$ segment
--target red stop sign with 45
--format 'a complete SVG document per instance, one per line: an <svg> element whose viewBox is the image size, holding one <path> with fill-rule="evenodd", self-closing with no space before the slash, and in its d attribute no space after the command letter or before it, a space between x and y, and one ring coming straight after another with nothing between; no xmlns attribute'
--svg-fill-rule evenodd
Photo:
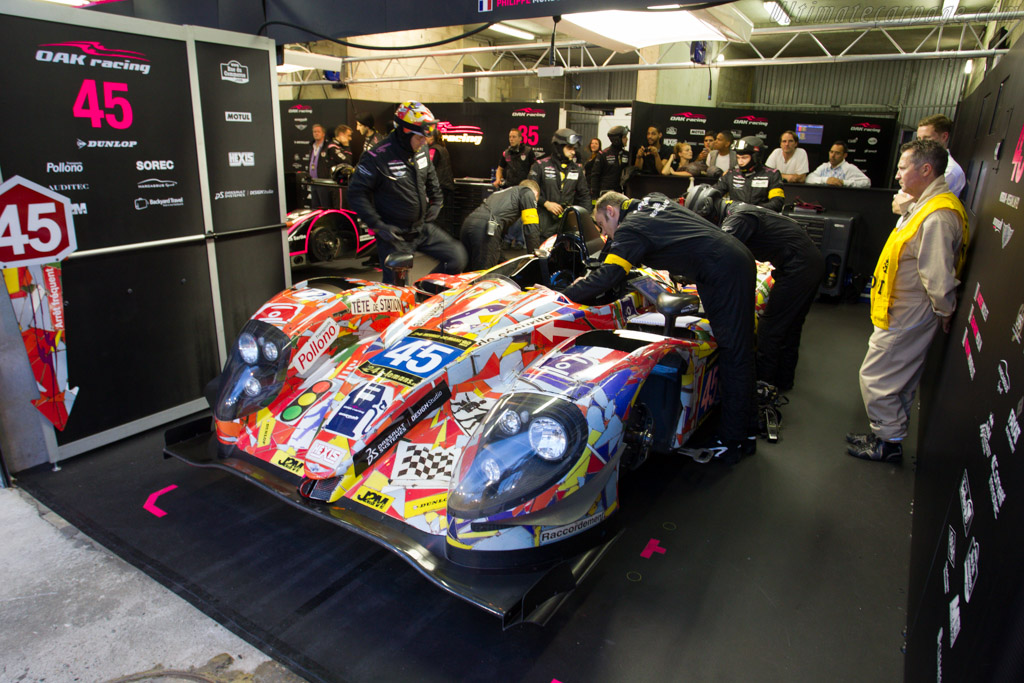
<svg viewBox="0 0 1024 683"><path fill-rule="evenodd" d="M77 246L69 198L19 176L15 176L0 185L0 267L5 268L25 266L60 261L76 250Z"/></svg>

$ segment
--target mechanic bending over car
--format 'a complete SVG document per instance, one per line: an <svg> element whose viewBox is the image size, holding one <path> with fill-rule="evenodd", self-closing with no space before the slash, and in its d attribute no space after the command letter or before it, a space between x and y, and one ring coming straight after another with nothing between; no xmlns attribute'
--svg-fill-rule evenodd
<svg viewBox="0 0 1024 683"><path fill-rule="evenodd" d="M633 267L643 264L696 282L706 315L711 324L719 350L719 383L722 408L718 436L706 447L722 462L733 464L756 450L755 371L753 346L756 268L752 254L741 242L661 193L651 193L641 200L629 199L618 192L606 192L597 202L593 219L608 238L602 265L568 287L563 294L574 302L585 304L595 301L603 293L622 284Z"/></svg>
<svg viewBox="0 0 1024 683"><path fill-rule="evenodd" d="M526 249L531 253L540 246L538 226L539 222L537 209L540 192L539 186L535 181L527 179L515 186L493 193L463 221L460 238L468 253L469 259L468 271L475 271L497 266L501 259L501 244L504 233L517 221L522 220Z"/></svg>
<svg viewBox="0 0 1024 683"><path fill-rule="evenodd" d="M709 185L695 186L687 195L686 206L744 243L757 260L770 262L774 268L771 294L758 326L755 360L758 380L782 391L789 391L793 386L803 324L819 289L825 271L824 258L800 224L788 217L767 209L749 204L733 202L726 206L718 191Z"/></svg>
<svg viewBox="0 0 1024 683"><path fill-rule="evenodd" d="M361 156L350 182L349 203L375 235L384 284L394 284L394 273L383 265L387 257L393 252L412 253L418 250L438 260L434 273L458 274L464 271L467 259L464 246L435 224L443 203L441 188L433 165L427 153L426 136L437 124L430 110L419 102L409 101L399 106L394 117L395 129L378 145Z"/></svg>

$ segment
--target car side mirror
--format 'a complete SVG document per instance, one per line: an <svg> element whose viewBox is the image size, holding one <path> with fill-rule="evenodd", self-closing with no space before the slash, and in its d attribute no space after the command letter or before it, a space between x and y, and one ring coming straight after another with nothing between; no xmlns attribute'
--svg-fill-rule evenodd
<svg viewBox="0 0 1024 683"><path fill-rule="evenodd" d="M656 304L657 311L665 317L664 336L674 336L676 318L681 315L694 313L699 310L700 300L698 296L691 294L675 294L663 291L658 297Z"/></svg>
<svg viewBox="0 0 1024 683"><path fill-rule="evenodd" d="M385 259L384 266L392 270L394 274L394 281L397 286L406 286L408 281L408 272L412 268L414 261L414 254L408 253L393 252Z"/></svg>

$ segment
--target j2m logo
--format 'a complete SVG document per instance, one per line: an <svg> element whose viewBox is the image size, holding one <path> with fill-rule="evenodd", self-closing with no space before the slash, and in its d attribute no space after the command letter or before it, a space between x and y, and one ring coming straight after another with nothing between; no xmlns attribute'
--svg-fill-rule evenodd
<svg viewBox="0 0 1024 683"><path fill-rule="evenodd" d="M356 501L381 512L387 511L393 501L392 497L364 486L357 494L355 498Z"/></svg>

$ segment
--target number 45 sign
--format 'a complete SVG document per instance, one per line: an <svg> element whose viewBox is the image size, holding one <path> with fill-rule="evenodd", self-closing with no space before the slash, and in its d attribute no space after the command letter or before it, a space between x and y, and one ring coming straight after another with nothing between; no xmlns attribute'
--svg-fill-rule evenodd
<svg viewBox="0 0 1024 683"><path fill-rule="evenodd" d="M46 188L19 176L15 176L0 185L0 268L19 267L60 261L76 250L77 246L69 199Z"/></svg>

